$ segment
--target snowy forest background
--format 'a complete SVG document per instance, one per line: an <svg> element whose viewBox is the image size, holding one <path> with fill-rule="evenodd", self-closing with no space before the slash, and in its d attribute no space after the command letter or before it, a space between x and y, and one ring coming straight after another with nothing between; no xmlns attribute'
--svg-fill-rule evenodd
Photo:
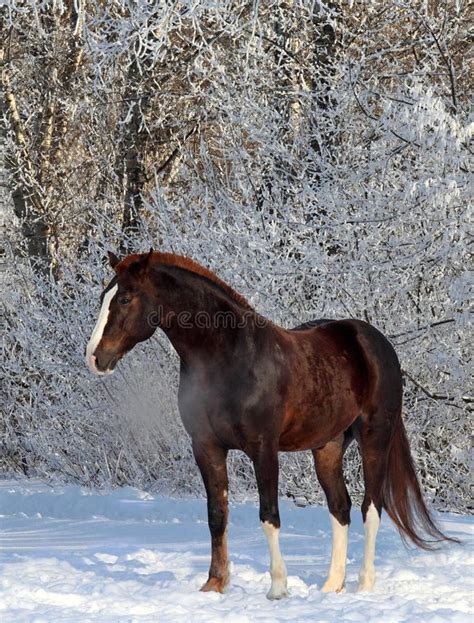
<svg viewBox="0 0 474 623"><path fill-rule="evenodd" d="M84 366L84 349L97 316L99 294L111 275L104 258L108 248L120 253L153 248L188 255L212 269L248 298L260 312L286 327L317 317L359 317L376 325L395 345L405 372L405 419L424 490L437 508L466 511L472 506L469 493L470 409L468 233L469 201L469 128L468 3L463 0L384 0L341 2L226 0L151 1L145 0L2 0L0 22L2 180L3 184L2 304L4 319L1 370L0 468L3 475L19 473L97 486L125 484L182 492L201 492L201 482L176 408L177 357L162 334L135 348L109 379L94 379ZM280 493L322 502L309 453L281 456ZM249 495L255 487L250 465L239 452L230 454L231 495ZM356 446L346 454L346 477L357 498L362 482Z"/></svg>

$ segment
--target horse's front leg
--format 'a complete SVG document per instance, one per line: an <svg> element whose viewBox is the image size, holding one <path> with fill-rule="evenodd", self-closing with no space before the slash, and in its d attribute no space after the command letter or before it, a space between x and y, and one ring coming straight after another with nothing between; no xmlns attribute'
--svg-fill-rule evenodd
<svg viewBox="0 0 474 623"><path fill-rule="evenodd" d="M222 592L229 580L227 544L228 494L228 483L226 461L228 451L215 444L202 441L193 443L194 456L201 473L207 494L208 522L211 538L212 554L208 580L200 590L204 591L213 591Z"/></svg>
<svg viewBox="0 0 474 623"><path fill-rule="evenodd" d="M260 502L260 518L268 543L270 554L271 587L267 595L267 599L279 599L288 596L287 583L287 570L281 554L279 543L280 519L278 505L278 455L277 450L262 449L252 458L256 476Z"/></svg>

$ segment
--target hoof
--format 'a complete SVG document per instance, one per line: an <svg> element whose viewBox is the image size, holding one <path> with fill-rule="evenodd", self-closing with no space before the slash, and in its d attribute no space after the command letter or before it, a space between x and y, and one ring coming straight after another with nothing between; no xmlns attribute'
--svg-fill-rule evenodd
<svg viewBox="0 0 474 623"><path fill-rule="evenodd" d="M273 585L268 592L266 596L269 600L280 600L280 599L288 597L289 595L288 591L286 586L274 587Z"/></svg>
<svg viewBox="0 0 474 623"><path fill-rule="evenodd" d="M359 579L358 592L371 592L374 590L375 582L375 574L365 574L361 575Z"/></svg>
<svg viewBox="0 0 474 623"><path fill-rule="evenodd" d="M227 585L229 581L229 577L228 576L224 578L219 578L213 577L208 579L206 583L201 587L200 591L205 592L212 592L210 591L222 593Z"/></svg>
<svg viewBox="0 0 474 623"><path fill-rule="evenodd" d="M332 592L339 593L343 591L345 586L344 580L340 581L336 581L330 580L328 579L325 583L321 589L321 592L326 593Z"/></svg>

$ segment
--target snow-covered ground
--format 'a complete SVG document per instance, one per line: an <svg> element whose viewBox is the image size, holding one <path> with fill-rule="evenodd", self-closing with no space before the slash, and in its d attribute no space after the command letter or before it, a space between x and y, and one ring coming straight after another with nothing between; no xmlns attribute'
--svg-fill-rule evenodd
<svg viewBox="0 0 474 623"><path fill-rule="evenodd" d="M232 578L224 595L197 591L207 578L210 548L204 500L155 497L129 487L103 494L71 486L52 487L38 481L0 481L0 619L2 623L27 621L54 623L65 621L208 623L218 621L237 622L310 621L314 622L353 621L385 623L407 621L451 622L466 623L473 620L473 541L474 523L471 518L449 514L438 515L444 528L464 540L464 546L450 545L435 553L405 549L388 518L384 517L379 535L376 561L378 573L375 593L369 594L355 593L363 545L360 515L355 508L350 534L348 575L345 593L325 594L320 592L329 560L330 529L327 509L315 507L298 508L289 502L281 502L282 528L281 545L288 566L290 598L272 603L264 597L270 584L266 541L259 526L257 506L251 503L231 505L229 540Z"/></svg>

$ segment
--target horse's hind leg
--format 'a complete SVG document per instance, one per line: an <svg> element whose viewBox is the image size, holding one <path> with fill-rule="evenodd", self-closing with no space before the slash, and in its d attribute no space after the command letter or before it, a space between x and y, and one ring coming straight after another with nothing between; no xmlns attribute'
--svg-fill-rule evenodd
<svg viewBox="0 0 474 623"><path fill-rule="evenodd" d="M331 559L327 580L322 588L322 592L339 592L344 588L347 552L348 530L350 522L350 515L351 501L343 477L342 463L344 451L352 439L351 431L347 431L328 443L322 448L313 450L314 459L317 477L324 491L326 496L331 519L333 537Z"/></svg>
<svg viewBox="0 0 474 623"><path fill-rule="evenodd" d="M365 487L365 493L361 509L364 525L365 538L363 563L359 575L359 591L372 591L375 584L375 568L374 564L376 539L383 505L383 487L387 470L387 462L392 432L391 418L377 410L369 415L360 417L353 429L361 452Z"/></svg>

